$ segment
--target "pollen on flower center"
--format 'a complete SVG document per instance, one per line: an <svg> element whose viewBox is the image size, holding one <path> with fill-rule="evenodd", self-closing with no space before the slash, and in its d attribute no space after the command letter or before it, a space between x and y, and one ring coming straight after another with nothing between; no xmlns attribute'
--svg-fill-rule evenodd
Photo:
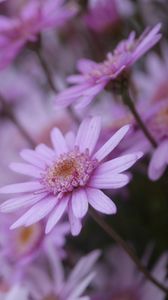
<svg viewBox="0 0 168 300"><path fill-rule="evenodd" d="M76 148L72 151L61 155L53 165L47 169L47 173L43 176L43 182L47 189L55 194L61 192L70 192L75 188L79 186L84 186L87 182L92 172L97 164L97 160L90 158L88 149L82 153L80 152L78 147L74 147Z"/></svg>
<svg viewBox="0 0 168 300"><path fill-rule="evenodd" d="M31 238L33 234L33 228L34 230L33 226L28 226L30 227L23 227L20 233L20 239L22 244L26 244Z"/></svg>

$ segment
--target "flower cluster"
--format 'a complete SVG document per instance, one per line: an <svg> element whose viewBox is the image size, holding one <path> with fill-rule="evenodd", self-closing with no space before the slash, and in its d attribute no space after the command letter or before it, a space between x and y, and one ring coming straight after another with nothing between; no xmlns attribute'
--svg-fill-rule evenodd
<svg viewBox="0 0 168 300"><path fill-rule="evenodd" d="M168 50L166 29L168 4L162 0L157 7L157 1L147 1L115 0L90 0L86 1L64 0L1 0L0 5L0 135L1 139L0 158L0 300L165 300L168 293L167 264L168 253L167 246L168 209L167 192L168 143Z"/></svg>

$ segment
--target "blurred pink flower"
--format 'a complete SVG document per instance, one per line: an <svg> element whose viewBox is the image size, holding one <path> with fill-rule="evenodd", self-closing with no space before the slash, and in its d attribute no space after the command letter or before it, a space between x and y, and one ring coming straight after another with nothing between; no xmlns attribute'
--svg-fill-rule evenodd
<svg viewBox="0 0 168 300"><path fill-rule="evenodd" d="M20 227L15 229L11 231L9 227L16 217L16 215L11 215L9 216L1 216L0 227L0 237L1 235L0 244L0 251L1 259L6 260L6 263L10 265L10 264L15 265L18 270L20 265L32 262L39 254L39 252L44 252L48 247L48 245L53 245L60 257L64 257L65 253L63 249L66 240L66 236L70 231L69 222L60 222L49 235L45 236L45 225L43 221L41 221L28 227Z"/></svg>
<svg viewBox="0 0 168 300"><path fill-rule="evenodd" d="M76 13L76 7L64 5L65 0L44 0L46 1L38 0L31 0L24 6L19 15L20 16L12 17L0 16L0 69L6 67L16 56L25 44L29 41L34 42L37 40L37 36L40 32L51 28L55 28L63 24Z"/></svg>
<svg viewBox="0 0 168 300"><path fill-rule="evenodd" d="M152 299L163 300L164 298L164 292L160 290L154 285L148 281L144 279L143 275L136 268L133 262L123 250L120 247L116 246L108 250L106 254L106 260L104 264L100 265L97 271L97 275L95 279L95 284L99 292L96 292L90 300L154 300ZM159 259L152 270L152 274L159 281L166 285L167 284L166 273L166 264L168 256L166 252ZM141 260L147 262L149 258L149 249Z"/></svg>
<svg viewBox="0 0 168 300"><path fill-rule="evenodd" d="M96 250L81 258L69 275L67 279L64 278L64 271L63 266L57 255L54 251L54 249L50 247L48 250L48 258L51 274L48 274L41 266L37 267L32 267L29 273L30 280L28 282L27 287L30 292L30 294L34 300L48 299L70 300L86 300L91 299L87 296L82 296L82 295L95 276L94 266L97 260L100 255L100 251Z"/></svg>
<svg viewBox="0 0 168 300"><path fill-rule="evenodd" d="M166 169L168 165L168 99L157 102L157 103L153 104L152 102L148 113L149 115L147 119L147 123L150 130L156 140L158 144L158 146L153 152L148 171L149 178L152 180L157 180L162 176Z"/></svg>
<svg viewBox="0 0 168 300"><path fill-rule="evenodd" d="M128 124L119 130L97 151L94 151L100 134L101 126L101 120L98 116L90 119L85 119L80 126L76 137L71 131L64 137L58 128L53 129L51 133L51 137L53 149L43 144L38 145L34 150L23 150L20 155L28 163L15 163L11 164L11 169L22 174L35 177L35 180L6 186L0 189L0 192L6 194L15 193L23 195L10 199L1 205L1 212L10 212L20 208L32 206L24 215L13 224L11 228L16 228L20 226L29 226L39 221L49 214L46 229L46 234L53 228L67 209L68 213L72 235L78 235L81 229L81 220L87 213L89 204L99 211L106 214L112 214L116 213L116 207L112 200L107 197L100 189L116 189L125 186L129 181L129 176L122 173L132 166L142 155L142 152L138 152L119 157L106 162L103 161L121 141L129 129Z"/></svg>
<svg viewBox="0 0 168 300"><path fill-rule="evenodd" d="M88 26L93 30L97 32L102 32L107 29L111 26L112 27L121 20L122 16L127 16L132 14L133 12L133 7L132 3L128 0L90 0L88 6L88 11L84 18L85 21Z"/></svg>
<svg viewBox="0 0 168 300"><path fill-rule="evenodd" d="M127 39L120 42L112 53L108 53L106 60L101 63L97 63L88 59L82 59L78 61L77 67L80 73L82 74L69 76L68 81L71 83L76 84L72 87L68 88L57 95L56 100L56 104L60 106L67 106L76 101L78 101L78 107L83 107L87 105L92 101L95 96L101 92L110 81L114 81L124 71L128 71L129 68L143 55L160 40L161 36L159 32L161 25L157 24L152 30L146 30L137 40L135 37L135 32L132 32Z"/></svg>

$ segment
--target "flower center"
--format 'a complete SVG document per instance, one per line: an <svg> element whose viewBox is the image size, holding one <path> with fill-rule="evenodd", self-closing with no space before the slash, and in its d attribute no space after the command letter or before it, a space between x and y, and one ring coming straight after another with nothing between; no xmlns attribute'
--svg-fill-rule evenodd
<svg viewBox="0 0 168 300"><path fill-rule="evenodd" d="M22 256L26 256L27 255L34 250L41 242L43 235L43 226L40 222L38 223L37 223L28 227L21 227L15 230L14 233L12 242L13 248L12 248L14 252L13 254L18 258Z"/></svg>
<svg viewBox="0 0 168 300"><path fill-rule="evenodd" d="M76 148L72 151L61 155L58 159L52 166L48 168L47 172L43 178L43 183L49 191L55 194L62 192L71 192L74 188L85 185L89 179L92 172L97 165L97 159L91 159L89 155L89 151L87 150L81 154L78 147L74 147Z"/></svg>

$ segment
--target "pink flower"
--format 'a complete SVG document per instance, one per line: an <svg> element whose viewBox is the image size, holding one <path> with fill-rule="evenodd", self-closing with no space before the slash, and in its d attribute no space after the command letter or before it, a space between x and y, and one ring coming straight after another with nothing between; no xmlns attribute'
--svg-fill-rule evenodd
<svg viewBox="0 0 168 300"><path fill-rule="evenodd" d="M73 16L76 12L76 8L70 7L64 5L64 0L47 0L43 1L39 0L33 0L28 2L28 4L24 6L20 13L18 17L9 18L11 17L0 16L0 69L6 67L16 56L22 48L28 41L35 42L39 33L44 30L57 27L64 24L66 20Z"/></svg>
<svg viewBox="0 0 168 300"><path fill-rule="evenodd" d="M163 300L164 298L164 292L160 290L154 285L150 282L144 279L143 275L136 268L133 262L123 250L119 247L116 246L110 249L106 254L106 264L100 266L95 279L96 283L97 289L96 295L90 298L93 300L130 300L154 300L152 299ZM152 270L152 274L156 277L158 281L163 283L163 284L167 285L166 272L166 264L168 256L165 252L159 259L154 266ZM145 256L141 259L146 262L149 257L149 248L144 255Z"/></svg>
<svg viewBox="0 0 168 300"><path fill-rule="evenodd" d="M95 276L94 266L96 262L100 255L100 251L96 250L81 258L74 268L70 273L66 279L65 276L65 272L62 264L58 257L53 248L50 247L48 250L48 270L50 270L50 274L45 268L40 265L39 267L37 266L31 268L29 272L29 278L25 284L29 292L29 294L33 300L49 299L54 300L86 300L91 299L87 296L82 296L87 287L88 287ZM21 300L20 298L16 300Z"/></svg>
<svg viewBox="0 0 168 300"><path fill-rule="evenodd" d="M17 269L19 264L32 262L37 256L40 252L44 252L48 247L48 245L53 245L60 257L64 257L65 253L63 249L66 240L66 236L70 231L69 223L65 222L64 223L60 222L49 235L45 235L45 225L43 221L41 221L27 227L20 227L13 230L9 230L10 225L14 220L14 215L9 216L1 217L0 228L0 234L1 238L0 243L0 255L2 255L4 261L9 264L15 265Z"/></svg>
<svg viewBox="0 0 168 300"><path fill-rule="evenodd" d="M107 29L109 28L107 27L113 26L121 20L122 14L127 15L131 15L133 11L133 7L131 2L128 0L98 0L90 0L88 6L88 11L84 19L87 25L93 30L97 32L102 32Z"/></svg>
<svg viewBox="0 0 168 300"><path fill-rule="evenodd" d="M100 189L116 189L125 186L129 181L129 176L122 173L129 168L142 156L141 151L123 156L104 162L109 153L116 147L123 138L129 129L128 124L119 130L96 152L95 149L99 136L101 128L101 121L99 117L95 117L90 119L85 119L80 126L76 138L72 132L68 133L65 138L57 127L51 131L51 137L53 149L43 144L38 145L34 150L23 150L20 155L27 163L15 163L11 164L11 168L15 171L36 178L32 181L8 185L0 189L0 192L6 194L15 193L23 195L10 199L1 205L1 212L10 212L25 207L33 206L11 226L12 229L22 226L29 226L49 215L46 227L46 234L52 229L60 219L67 209L72 235L78 235L81 229L81 220L86 214L88 210L88 204L100 212L107 214L112 214L116 213L116 207L112 200L107 197Z"/></svg>
<svg viewBox="0 0 168 300"><path fill-rule="evenodd" d="M83 107L89 104L96 95L101 92L110 81L114 81L124 71L128 71L129 68L143 55L160 40L161 36L159 32L161 25L157 24L151 31L147 30L141 35L139 39L135 39L135 32L133 32L129 35L128 39L120 42L112 53L108 53L105 62L97 63L88 59L82 59L78 61L77 67L81 75L73 75L68 78L68 82L75 84L73 87L68 88L59 94L56 98L56 104L63 106L67 106L76 101L78 101L78 107Z"/></svg>
<svg viewBox="0 0 168 300"><path fill-rule="evenodd" d="M154 104L152 103L148 114L147 123L150 130L152 134L156 140L158 144L158 147L154 150L153 151L151 160L149 165L148 174L150 179L154 181L159 179L162 176L166 169L168 165L168 100L164 100Z"/></svg>

